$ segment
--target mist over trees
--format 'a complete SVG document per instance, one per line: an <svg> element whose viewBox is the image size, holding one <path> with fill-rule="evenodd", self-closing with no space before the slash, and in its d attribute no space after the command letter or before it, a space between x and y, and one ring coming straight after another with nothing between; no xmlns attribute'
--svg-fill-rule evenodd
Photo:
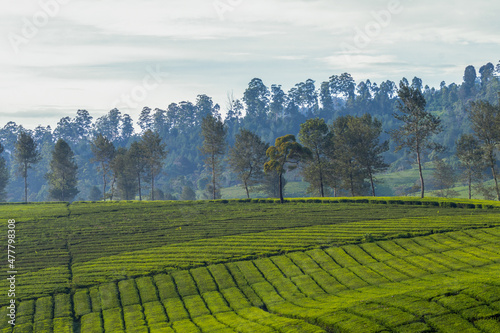
<svg viewBox="0 0 500 333"><path fill-rule="evenodd" d="M258 78L252 79L246 89L238 94L231 93L222 107L214 102L211 97L201 94L195 100L171 103L164 109L144 106L137 120L115 108L98 117L82 109L72 116L62 117L54 128L42 124L31 130L11 121L0 127L0 143L4 150L0 154L0 200L15 201L27 200L34 201L53 200L54 185L44 176L51 171L52 153L59 138L65 141L71 150L76 168L77 190L74 200L117 199L152 199L188 197L209 198L219 197L221 188L245 184L245 172L229 166L230 151L251 149L237 146L248 142L236 136L244 130L249 131L264 144L273 144L277 138L289 135L299 137L299 143L309 148L315 158L301 161L299 170L286 174L287 179L263 173L263 169L252 169L247 188L249 196L256 185L270 195L279 196L279 182L308 181L311 195L372 195L377 185L377 174L418 168L418 159L415 149L394 150L402 143L388 133L400 130L405 122L394 115L404 103L404 89L414 95L421 95L426 104L420 110L440 121L441 132L434 131L428 138L435 145L422 154L420 164L425 171L437 157L455 169L475 167L474 176L461 180L465 186L471 185L471 193L499 197L498 180L499 107L500 65L488 63L478 69L468 65L459 84L442 82L438 88L431 88L417 77L410 80L402 78L402 87L391 81L375 82L369 80L358 82L348 73L334 75L320 83L307 79L286 90L279 84L268 85ZM210 117L219 118L219 127L226 133L221 154L216 155L222 166L215 170L207 167L207 155L200 152L205 140L202 131L203 118ZM301 136L300 131L315 118L324 123L318 133L329 133L331 148L315 150L308 140L314 139L313 129ZM161 154L155 165L147 165L142 139L149 130L167 153ZM483 153L480 162L459 154L466 147L457 141L463 135L472 135ZM479 186L486 180L490 181L487 186ZM435 149L440 146L447 148L443 151ZM362 133L366 135L348 136Z"/></svg>

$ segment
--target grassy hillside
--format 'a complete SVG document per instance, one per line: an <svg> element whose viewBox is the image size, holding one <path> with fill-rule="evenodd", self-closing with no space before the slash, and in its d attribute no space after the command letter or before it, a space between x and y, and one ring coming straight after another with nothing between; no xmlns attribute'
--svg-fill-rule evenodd
<svg viewBox="0 0 500 333"><path fill-rule="evenodd" d="M420 191L410 190L419 180L419 176L418 169L409 169L407 170L376 175L376 192L377 196L399 196L403 195L414 196L420 196ZM285 196L293 198L308 197L307 189L310 185L306 182L296 181L289 181L284 188ZM246 193L241 186L234 186L221 189L222 198L226 199L237 198L246 198ZM432 163L427 163L423 172L426 185L426 196L437 196L437 191L432 191L432 174L434 170ZM458 193L457 198L468 199L468 187L458 182L452 189ZM249 194L253 198L265 198L268 196L263 192L255 189ZM492 179L483 183L484 186L491 187L495 184ZM480 199L485 199L480 195L473 193L473 198ZM201 190L198 195L201 196Z"/></svg>
<svg viewBox="0 0 500 333"><path fill-rule="evenodd" d="M108 332L116 331L139 332L320 332L443 331L451 323L464 330L498 328L500 284L496 278L500 272L500 231L499 206L496 202L400 198L377 198L296 200L280 206L272 200L197 202L124 202L18 205L0 205L0 223L6 231L7 219L16 218L16 265L19 270L17 281L18 321L15 332ZM12 332L2 312L1 332ZM2 293L1 303L5 312L8 299ZM455 305L467 299L467 306Z"/></svg>

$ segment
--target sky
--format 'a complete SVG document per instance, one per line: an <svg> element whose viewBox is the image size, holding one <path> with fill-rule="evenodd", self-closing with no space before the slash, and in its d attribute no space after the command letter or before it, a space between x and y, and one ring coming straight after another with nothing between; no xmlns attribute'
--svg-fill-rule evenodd
<svg viewBox="0 0 500 333"><path fill-rule="evenodd" d="M349 72L358 83L369 78L372 82L418 77L431 87L439 87L440 81L461 83L466 65L473 65L477 68L491 61L495 66L500 58L500 21L498 17L500 2L480 0L475 1L413 0L358 0L348 1L316 0L20 0L0 0L0 128L10 120L31 129L39 125L55 127L61 117L75 117L77 109L86 109L96 119L116 107L136 120L143 107L166 109L169 104L188 100L194 102L199 94L207 94L225 110L228 93L240 99L252 78L261 78L267 86L279 83L286 92L297 83L313 79L318 87L331 76Z"/></svg>

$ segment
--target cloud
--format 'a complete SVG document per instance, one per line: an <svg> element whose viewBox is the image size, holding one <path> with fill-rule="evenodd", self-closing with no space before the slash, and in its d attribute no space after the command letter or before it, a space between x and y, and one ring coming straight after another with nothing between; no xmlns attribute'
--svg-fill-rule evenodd
<svg viewBox="0 0 500 333"><path fill-rule="evenodd" d="M101 114L111 107L112 102L141 82L149 66L159 66L170 75L157 90L151 92L143 103L152 107L166 107L169 103L196 98L196 94L210 94L216 102L224 104L227 92L233 90L237 99L253 77L261 77L269 87L273 83L282 84L284 89L308 78L322 81L334 74L350 72L356 80L398 80L403 76L421 76L425 83L436 86L441 81L460 81L465 66L471 64L478 66L498 58L500 20L496 19L500 3L483 0L472 2L463 0L448 2L399 0L403 11L391 15L390 22L362 48L355 48L349 53L341 47L343 43L353 44L354 35L376 20L374 14L388 9L390 1L368 1L336 2L328 0L261 0L221 1L232 6L221 18L212 0L68 0L56 15L49 20L27 44L21 45L19 54L14 53L8 39L10 33L21 34L24 22L32 20L34 14L42 10L38 1L20 1L0 4L0 87L2 102L0 109L0 124L14 118L27 123L45 120L37 117L45 112L53 125L57 118L81 108ZM127 110L138 115L140 108ZM27 116L30 111L34 114L33 120Z"/></svg>

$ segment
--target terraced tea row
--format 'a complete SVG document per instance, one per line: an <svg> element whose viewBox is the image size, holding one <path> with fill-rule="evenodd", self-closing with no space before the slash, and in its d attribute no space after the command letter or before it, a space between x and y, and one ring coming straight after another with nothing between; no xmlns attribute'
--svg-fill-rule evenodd
<svg viewBox="0 0 500 333"><path fill-rule="evenodd" d="M20 291L20 298L41 296L63 291L71 286L85 286L180 268L187 268L228 261L282 253L288 251L304 250L312 247L359 242L369 233L371 237L382 239L411 234L425 234L457 228L466 228L482 226L486 223L491 225L500 224L495 214L481 215L481 221L477 222L477 216L441 216L436 218L402 219L357 222L286 229L211 238L179 243L106 257L85 262L62 265L18 276L18 283ZM179 229L179 233L185 232Z"/></svg>
<svg viewBox="0 0 500 333"><path fill-rule="evenodd" d="M68 295L59 295L20 302L18 332L32 328L53 327L54 331L66 324L66 332L72 332L68 323L74 318L81 332L214 332L320 332L324 331L357 332L434 332L496 332L500 326L500 281L500 227L444 233L421 237L398 239L289 253L285 255L214 265L103 284L88 288L80 288L72 295L74 307L69 309ZM7 327L3 327L3 332L10 332Z"/></svg>

